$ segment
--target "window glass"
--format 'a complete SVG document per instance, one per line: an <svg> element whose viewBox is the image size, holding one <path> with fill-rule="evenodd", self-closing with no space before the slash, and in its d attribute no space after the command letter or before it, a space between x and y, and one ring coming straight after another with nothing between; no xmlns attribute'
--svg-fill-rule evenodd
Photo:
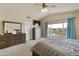
<svg viewBox="0 0 79 59"><path fill-rule="evenodd" d="M67 28L67 22L61 22L63 23L58 23L54 24L56 23L52 24L48 24L48 36L66 36Z"/></svg>

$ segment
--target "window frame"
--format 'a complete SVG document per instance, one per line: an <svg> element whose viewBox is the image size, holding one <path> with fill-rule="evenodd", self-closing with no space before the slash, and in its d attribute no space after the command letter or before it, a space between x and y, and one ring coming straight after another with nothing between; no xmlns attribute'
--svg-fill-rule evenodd
<svg viewBox="0 0 79 59"><path fill-rule="evenodd" d="M57 21L49 22L48 25L50 24L54 24L63 23L64 24L66 22L67 24L67 20L61 20ZM49 26L48 29L48 36L50 36L49 30ZM67 37L67 31L66 29L66 33L65 37ZM64 25L63 25L63 30L65 28ZM63 36L62 34L61 36ZM67 25L66 24L66 26L67 26Z"/></svg>

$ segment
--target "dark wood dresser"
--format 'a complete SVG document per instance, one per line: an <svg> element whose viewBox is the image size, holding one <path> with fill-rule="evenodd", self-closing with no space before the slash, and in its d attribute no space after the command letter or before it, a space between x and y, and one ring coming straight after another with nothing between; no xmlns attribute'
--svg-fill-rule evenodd
<svg viewBox="0 0 79 59"><path fill-rule="evenodd" d="M26 35L23 33L19 34L8 34L0 35L0 49L8 47L19 44L24 43L26 43Z"/></svg>

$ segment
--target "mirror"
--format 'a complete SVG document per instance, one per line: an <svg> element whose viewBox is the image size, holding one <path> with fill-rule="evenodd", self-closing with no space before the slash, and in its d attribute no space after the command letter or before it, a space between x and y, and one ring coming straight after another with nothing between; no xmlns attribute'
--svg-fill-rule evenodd
<svg viewBox="0 0 79 59"><path fill-rule="evenodd" d="M7 33L13 33L11 34L21 33L22 31L22 24L17 22L15 22L3 21L3 29L4 31L2 32Z"/></svg>

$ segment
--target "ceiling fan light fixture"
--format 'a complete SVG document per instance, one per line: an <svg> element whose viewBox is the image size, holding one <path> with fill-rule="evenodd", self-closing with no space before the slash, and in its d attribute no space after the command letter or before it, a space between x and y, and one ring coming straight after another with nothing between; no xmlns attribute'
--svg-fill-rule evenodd
<svg viewBox="0 0 79 59"><path fill-rule="evenodd" d="M45 13L49 10L45 7L41 9L41 12Z"/></svg>

